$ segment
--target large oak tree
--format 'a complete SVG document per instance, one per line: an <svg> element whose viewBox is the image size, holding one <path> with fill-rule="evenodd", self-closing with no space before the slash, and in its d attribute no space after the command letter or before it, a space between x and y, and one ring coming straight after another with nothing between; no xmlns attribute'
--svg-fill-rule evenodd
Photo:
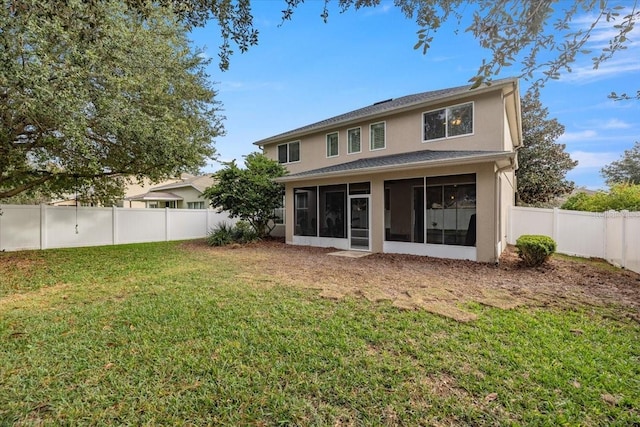
<svg viewBox="0 0 640 427"><path fill-rule="evenodd" d="M168 8L148 6L144 14L133 12L124 2L112 0L88 2L77 0L44 2L33 0L5 0L0 11L0 163L0 199L13 196L31 189L50 194L79 191L105 201L116 199L126 180L147 178L157 181L186 172L196 172L215 151L211 142L222 130L214 91L204 72L205 60L190 48L185 27Z"/></svg>

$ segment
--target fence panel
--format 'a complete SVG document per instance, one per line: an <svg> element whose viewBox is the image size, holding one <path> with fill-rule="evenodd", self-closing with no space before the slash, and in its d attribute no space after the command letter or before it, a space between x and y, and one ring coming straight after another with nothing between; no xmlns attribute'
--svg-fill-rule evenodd
<svg viewBox="0 0 640 427"><path fill-rule="evenodd" d="M73 207L54 207L46 206L43 211L45 215L45 238L42 249L53 248L107 245L113 243L112 215L112 208L102 208L88 207L77 210Z"/></svg>
<svg viewBox="0 0 640 427"><path fill-rule="evenodd" d="M168 220L170 225L169 228L170 231L169 240L183 240L201 237L206 234L207 228L207 214L205 210L171 209L169 212Z"/></svg>
<svg viewBox="0 0 640 427"><path fill-rule="evenodd" d="M519 208L512 208L510 215L510 232L508 238L509 244L514 244L518 237L522 235L535 234L540 234L549 236L553 236L553 210L549 209Z"/></svg>
<svg viewBox="0 0 640 427"><path fill-rule="evenodd" d="M0 250L4 250L11 251L20 250L39 249L41 241L40 230L40 224L41 206L15 205L0 205Z"/></svg>
<svg viewBox="0 0 640 427"><path fill-rule="evenodd" d="M132 209L120 208L116 210L117 214L116 218L117 230L116 236L117 243L134 243L162 241L166 240L166 218L167 212L163 209Z"/></svg>
<svg viewBox="0 0 640 427"><path fill-rule="evenodd" d="M605 218L603 214L598 213L558 210L554 213L557 215L557 224L555 236L552 236L557 243L558 247L558 252L577 256L605 258L605 229L604 224Z"/></svg>
<svg viewBox="0 0 640 427"><path fill-rule="evenodd" d="M628 213L625 229L626 241L626 249L625 251L626 263L625 267L633 271L640 273L640 212Z"/></svg>
<svg viewBox="0 0 640 427"><path fill-rule="evenodd" d="M622 239L624 232L624 217L620 214L616 212L608 212L606 218L606 231L608 237L606 243L606 260L618 266L624 266L623 253Z"/></svg>

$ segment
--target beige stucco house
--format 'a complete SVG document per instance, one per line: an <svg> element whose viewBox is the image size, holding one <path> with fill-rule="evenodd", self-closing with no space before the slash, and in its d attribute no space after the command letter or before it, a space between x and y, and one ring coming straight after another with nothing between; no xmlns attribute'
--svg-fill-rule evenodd
<svg viewBox="0 0 640 427"><path fill-rule="evenodd" d="M285 184L285 235L287 243L377 252L400 253L489 262L496 262L506 245L508 208L514 203L516 187L517 149L522 143L519 88L518 79L508 78L474 89L464 86L421 93L384 101L255 142L267 156L285 165L290 174L278 180Z"/></svg>
<svg viewBox="0 0 640 427"><path fill-rule="evenodd" d="M124 206L128 204L133 208L135 203L139 207L152 208L204 209L209 208L209 201L203 198L203 192L215 182L210 175L192 176L194 175L183 174L181 178L177 181L151 187L146 193L130 196L125 198Z"/></svg>

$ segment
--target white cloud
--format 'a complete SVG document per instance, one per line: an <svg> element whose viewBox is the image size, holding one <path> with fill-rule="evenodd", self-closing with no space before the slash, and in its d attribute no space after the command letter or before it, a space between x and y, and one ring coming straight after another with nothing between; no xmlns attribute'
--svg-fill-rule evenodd
<svg viewBox="0 0 640 427"><path fill-rule="evenodd" d="M627 40L625 43L626 49L617 51L612 58L600 63L598 69L593 68L592 58L600 55L604 49L609 47L609 42L621 32L613 26L620 24L624 15L631 13L631 9L621 10L616 19L609 22L603 17L590 34L587 42L584 47L592 52L579 57L578 61L572 65L572 73L562 73L561 80L572 83L582 84L589 83L622 74L640 71L640 63L637 59L640 55L640 42L636 40L640 37L640 28L636 27L626 35ZM572 22L572 32L581 29L586 30L596 19L596 15L590 14L576 17Z"/></svg>
<svg viewBox="0 0 640 427"><path fill-rule="evenodd" d="M572 83L585 84L604 79L609 78L615 75L640 71L640 60L639 62L633 53L630 57L624 58L612 59L600 64L599 68L594 69L592 62L586 65L574 66L571 73L565 73L561 75L561 80Z"/></svg>
<svg viewBox="0 0 640 427"><path fill-rule="evenodd" d="M569 153L572 159L578 161L578 165L575 169L600 169L604 166L618 159L620 153L614 152L597 152L575 151Z"/></svg>
<svg viewBox="0 0 640 427"><path fill-rule="evenodd" d="M604 129L626 129L631 127L631 124L615 118L609 120L601 127Z"/></svg>
<svg viewBox="0 0 640 427"><path fill-rule="evenodd" d="M365 13L365 16L381 15L386 14L393 10L393 3L385 2L384 4L373 7L368 7Z"/></svg>
<svg viewBox="0 0 640 427"><path fill-rule="evenodd" d="M587 139L591 139L597 137L597 132L593 130L586 130L578 132L566 132L558 138L558 142L563 143L578 142L582 142Z"/></svg>

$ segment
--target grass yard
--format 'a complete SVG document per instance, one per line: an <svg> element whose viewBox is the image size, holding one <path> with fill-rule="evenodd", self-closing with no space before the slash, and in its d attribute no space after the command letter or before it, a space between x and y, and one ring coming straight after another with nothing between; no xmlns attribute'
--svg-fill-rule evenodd
<svg viewBox="0 0 640 427"><path fill-rule="evenodd" d="M557 260L550 271L524 271L458 262L458 269L439 271L447 264L423 258L379 255L354 260L329 257L325 251L261 244L238 248L210 248L198 243L161 243L0 254L0 425L248 425L355 426L544 425L640 425L640 325L637 315L640 284L639 276L589 264L588 268L570 259ZM459 322L428 308L442 301L474 316ZM510 295L519 303L504 307L481 298L493 294ZM576 288L560 281L570 276ZM563 291L553 294L554 284ZM377 267L381 272L364 274ZM524 277L534 277L527 286Z"/></svg>

